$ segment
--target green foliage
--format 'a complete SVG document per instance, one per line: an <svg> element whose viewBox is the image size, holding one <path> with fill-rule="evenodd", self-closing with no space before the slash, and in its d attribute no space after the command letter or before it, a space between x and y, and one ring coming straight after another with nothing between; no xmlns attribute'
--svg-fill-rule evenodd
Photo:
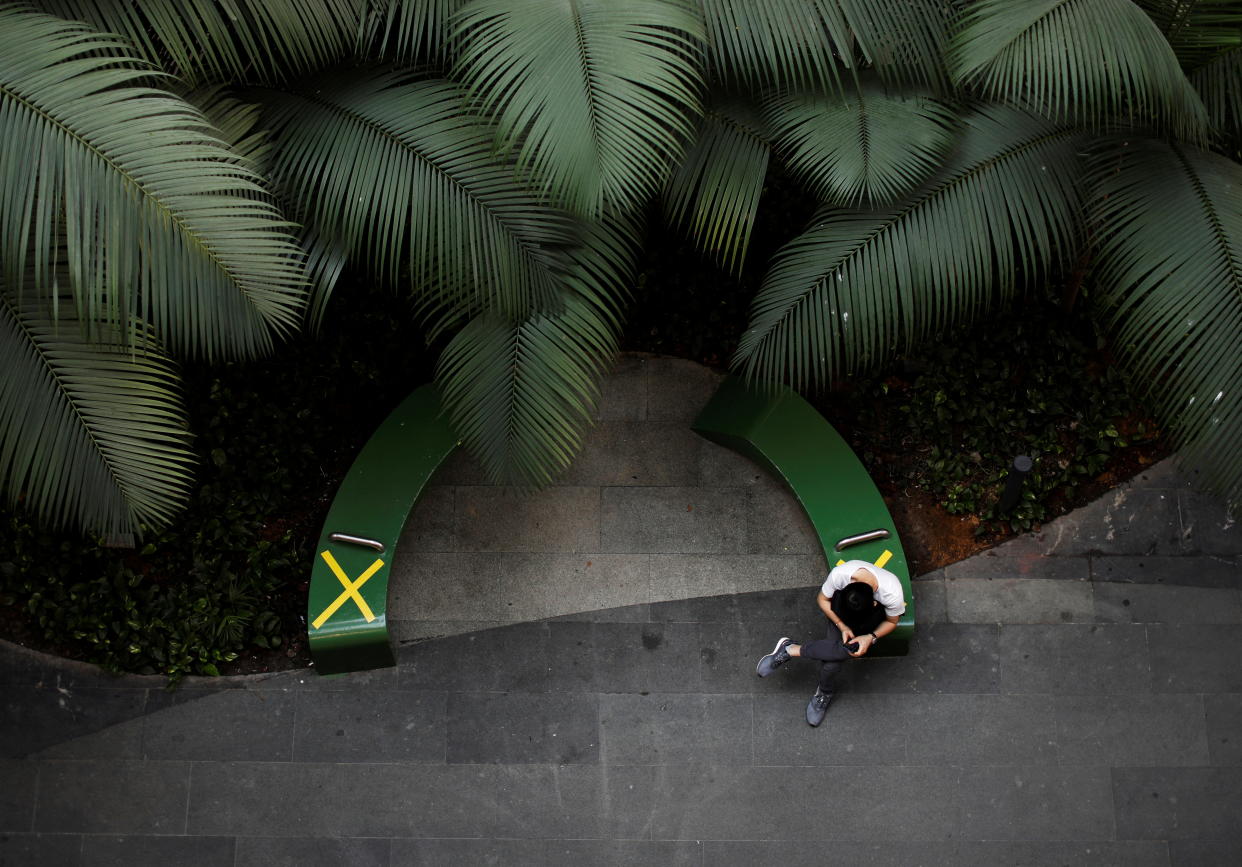
<svg viewBox="0 0 1242 867"><path fill-rule="evenodd" d="M1094 161L1101 166L1091 208L1101 238L1095 272L1100 318L1107 324L1119 358L1152 409L1182 446L1181 457L1235 481L1224 492L1235 501L1242 501L1242 356L1239 352L1242 301L1242 165L1219 156L1170 143L1117 141L1100 148Z"/></svg>
<svg viewBox="0 0 1242 867"><path fill-rule="evenodd" d="M867 372L919 341L997 310L1028 281L1047 269L1057 252L1072 247L1080 205L1077 190L1082 178L1076 152L1080 135L1017 109L993 104L961 118L965 127L953 155L936 174L902 201L878 211L858 211L825 206L814 216L808 229L778 252L752 304L750 327L740 341L733 365L752 379L789 381L797 389L821 387L844 374Z"/></svg>
<svg viewBox="0 0 1242 867"><path fill-rule="evenodd" d="M12 503L23 488L26 505L62 525L93 526L106 534L132 533L145 522L167 521L183 506L191 486L193 459L177 382L177 371L140 320L132 320L125 329L109 325L105 316L88 324L79 320L66 300L49 310L39 303L13 304L4 279L0 280L0 475L21 483L5 499ZM3 407L22 406L25 412L5 412Z"/></svg>
<svg viewBox="0 0 1242 867"><path fill-rule="evenodd" d="M254 357L303 324L307 295L312 326L343 302L331 290L347 266L411 296L429 338L453 349L436 369L463 442L494 474L538 486L569 462L588 422L595 378L610 354L626 299L653 289L631 285L608 237L613 223L640 225L662 193L666 220L727 269L729 284L760 285L733 364L749 376L815 388L845 373L871 372L933 333L982 321L1060 269L1101 266L1097 314L1111 323L1119 365L1149 384L1153 411L1209 484L1236 501L1242 486L1231 385L1238 378L1239 226L1227 200L1238 170L1242 83L1242 14L1233 0L521 0L0 0L0 125L10 158L0 166L0 262L12 293L29 281L44 302L68 286L88 328L101 316L154 338L170 360ZM755 256L767 185L781 171L801 179L824 208L772 260ZM118 525L127 506L98 486L81 488L90 508L70 510L88 530ZM1173 311L1184 286L1212 313L1225 339L1186 333ZM565 313L577 269L594 276L607 323ZM53 521L57 510L29 495L42 481L6 471L0 461L0 485ZM738 316L701 275L684 280L707 316ZM170 474L185 457L145 446L151 430L135 417L141 447ZM0 393L0 419L23 417L39 399ZM1094 159L1105 133L1131 144L1127 160ZM2 358L31 352L32 336L8 328ZM176 413L176 376L149 395ZM562 339L533 339L532 324L560 321ZM1139 234L1176 241L1177 255L1137 239ZM18 450L32 448L30 428L10 428ZM177 497L150 513L149 523L167 523ZM693 320L671 345L700 342ZM537 393L540 420L518 418ZM1129 189L1159 178L1158 195ZM567 376L562 343L577 347ZM119 406L105 394L103 415Z"/></svg>
<svg viewBox="0 0 1242 867"><path fill-rule="evenodd" d="M642 205L662 186L691 136L701 107L702 71L699 58L703 36L702 18L693 0L579 0L573 4L552 0L528 0L516 6L509 0L474 0L464 7L458 20L463 46L458 62L462 78L500 128L501 139L517 153L519 164L533 167L557 200L587 218L597 219L613 208L632 210Z"/></svg>
<svg viewBox="0 0 1242 867"><path fill-rule="evenodd" d="M5 543L0 546L0 582L5 596L20 604L44 639L108 670L167 674L174 683L187 674L218 675L220 666L236 659L252 642L264 647L280 645L282 626L277 614L263 607L297 555L287 535L272 541L258 538L238 504L222 504L226 512L203 532L171 532L143 549L145 555L165 554L165 566L184 570L164 581L154 581L145 574L144 561L101 548L87 548L34 529L17 512L5 515ZM236 533L226 542L217 537L228 530ZM236 542L242 542L249 550L238 550Z"/></svg>
<svg viewBox="0 0 1242 867"><path fill-rule="evenodd" d="M946 59L955 82L975 87L988 98L1028 103L1051 117L1097 127L1113 119L1160 125L1186 137L1200 138L1208 120L1202 101L1183 73L1173 49L1153 20L1130 0L975 0L961 13Z"/></svg>
<svg viewBox="0 0 1242 867"><path fill-rule="evenodd" d="M423 297L428 312L493 310L517 318L531 309L552 306L558 289L557 275L569 266L561 251L574 243L575 225L565 213L547 206L515 168L495 158L491 127L462 110L464 95L460 86L441 80L411 81L409 75L371 71L311 81L295 92L258 91L273 138L272 176L290 195L293 211L329 243L366 266L376 279ZM316 314L321 316L327 299L315 298Z"/></svg>
<svg viewBox="0 0 1242 867"><path fill-rule="evenodd" d="M1022 532L1048 517L1052 500L1073 498L1078 487L1095 479L1120 449L1157 436L1152 426L1131 418L1136 403L1120 374L1068 327L1064 317L1044 308L1033 307L984 327L956 334L912 357L911 366L918 372L904 387L895 388L892 378L874 380L859 390L862 428L886 431L885 441L862 444L863 457L874 472L904 475L904 482L931 491L951 514L980 516L980 533L1003 521ZM1014 457L1021 454L1035 460L1016 508L1002 515L996 507ZM911 444L925 444L912 452Z"/></svg>
<svg viewBox="0 0 1242 867"><path fill-rule="evenodd" d="M178 522L147 537L137 551L105 548L38 527L23 508L0 512L0 601L25 613L38 641L111 670L165 674L175 682L187 674L213 675L250 648L272 649L304 631L305 608L285 606L298 595L285 591L305 581L329 497L363 441L384 416L409 390L431 376L426 351L408 321L408 304L379 293L358 292L368 303L329 318L320 337L299 339L275 360L188 369L186 389L200 471L187 508ZM393 345L372 339L380 332L392 335Z"/></svg>
<svg viewBox="0 0 1242 867"><path fill-rule="evenodd" d="M770 148L752 106L744 101L721 100L712 105L704 115L697 136L678 169L669 180L664 191L665 217L670 226L680 229L705 252L734 275L740 271L750 239L769 166Z"/></svg>
<svg viewBox="0 0 1242 867"><path fill-rule="evenodd" d="M913 190L941 164L954 138L957 117L947 107L923 95L890 93L870 82L843 97L811 93L793 93L770 101L766 115L778 148L793 172L804 178L822 200L849 207L864 201L872 205L887 204Z"/></svg>

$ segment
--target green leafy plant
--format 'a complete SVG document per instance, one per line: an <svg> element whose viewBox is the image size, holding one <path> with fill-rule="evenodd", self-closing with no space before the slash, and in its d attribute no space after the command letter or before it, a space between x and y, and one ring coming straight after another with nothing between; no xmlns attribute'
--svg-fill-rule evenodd
<svg viewBox="0 0 1242 867"><path fill-rule="evenodd" d="M949 513L979 516L981 534L1006 521L1014 530L1027 530L1047 518L1052 498L1073 498L1078 488L1096 478L1120 449L1156 438L1155 427L1133 416L1138 403L1115 367L1106 364L1094 344L1077 336L1087 328L1049 307L1032 302L1020 315L1003 317L984 328L949 334L937 347L911 357L907 365L916 373L895 390L889 378L873 381L859 389L860 425L871 430L889 428L886 443L868 443L862 452L876 474L894 474L933 493ZM1014 456L1029 455L1034 463L1014 509L1003 513L997 507Z"/></svg>
<svg viewBox="0 0 1242 867"><path fill-rule="evenodd" d="M297 592L307 573L329 495L370 430L410 389L431 375L430 361L418 340L406 339L399 353L370 339L379 328L393 331L407 305L378 291L365 307L344 311L327 322L319 336L297 339L281 357L261 362L191 367L185 373L188 412L199 435L195 444L200 472L180 521L146 537L136 550L107 548L35 524L25 510L0 510L0 601L20 613L37 644L119 671L164 674L174 683L189 674L214 675L227 670L244 654L286 647L295 654L304 641L304 596Z"/></svg>
<svg viewBox="0 0 1242 867"><path fill-rule="evenodd" d="M148 532L171 523L197 472L189 440L168 430L183 412L175 363L251 359L358 299L334 291L346 267L411 298L421 334L446 352L436 371L454 425L493 478L544 485L572 461L625 315L644 221L659 215L730 276L762 275L730 363L748 377L814 389L845 375L864 375L948 330L988 321L1056 270L1094 266L1089 311L1117 346L1116 361L1202 478L1234 501L1242 495L1240 357L1242 213L1231 191L1241 183L1242 7L1226 0L540 0L140 0L0 0L0 183L7 206L0 215L0 360L25 369L0 391L0 481L6 494L48 523L98 532ZM772 257L751 257L769 178L781 170L800 180L821 207L792 223ZM63 378L92 364L83 354L65 362L63 340L129 348L110 377ZM22 421L50 404L49 437ZM113 409L128 416L122 443L107 423Z"/></svg>

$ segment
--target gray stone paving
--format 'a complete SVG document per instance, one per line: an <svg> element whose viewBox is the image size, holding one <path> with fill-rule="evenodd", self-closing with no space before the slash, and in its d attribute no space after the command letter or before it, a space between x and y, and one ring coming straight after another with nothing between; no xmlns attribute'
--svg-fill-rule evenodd
<svg viewBox="0 0 1242 867"><path fill-rule="evenodd" d="M710 371L663 359L627 359L606 385L595 447L562 484L532 499L482 485L468 461L447 465L408 527L393 605L401 613L398 667L331 679L307 672L190 683L169 694L157 678L116 677L0 644L0 865L713 865L1234 865L1242 838L1242 531L1168 463L1031 535L915 580L920 624L909 656L851 663L823 727L811 730L802 719L815 671L793 663L766 680L754 677L754 662L782 634L810 636L823 627L812 598L825 564L789 496L746 462L684 434L686 421L716 378Z"/></svg>

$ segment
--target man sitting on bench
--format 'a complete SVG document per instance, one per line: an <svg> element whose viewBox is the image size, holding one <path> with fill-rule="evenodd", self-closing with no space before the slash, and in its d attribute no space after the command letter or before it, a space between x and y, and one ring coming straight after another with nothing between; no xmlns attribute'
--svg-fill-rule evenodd
<svg viewBox="0 0 1242 867"><path fill-rule="evenodd" d="M818 686L806 709L806 721L817 727L823 720L832 697L835 678L845 658L864 656L877 641L894 630L906 607L899 578L893 573L862 560L851 560L832 569L817 596L817 604L830 622L825 638L800 645L785 636L779 639L773 651L761 658L756 670L759 677L766 677L791 658L815 659L822 662Z"/></svg>

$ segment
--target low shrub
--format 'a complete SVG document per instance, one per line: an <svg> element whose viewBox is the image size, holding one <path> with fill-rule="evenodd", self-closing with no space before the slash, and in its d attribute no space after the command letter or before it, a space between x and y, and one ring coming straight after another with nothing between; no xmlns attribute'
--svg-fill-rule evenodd
<svg viewBox="0 0 1242 867"><path fill-rule="evenodd" d="M322 335L299 337L268 360L184 370L187 402L199 457L197 484L187 508L174 526L143 539L138 550L106 548L99 541L58 534L34 527L21 509L0 511L0 602L23 613L24 621L11 629L57 651L119 671L166 674L174 683L187 674L214 675L250 648L272 648L305 631L305 611L291 601L302 597L286 590L307 581L312 549L333 491L362 442L406 392L430 378L427 356L406 304L385 294L359 292L326 325Z"/></svg>
<svg viewBox="0 0 1242 867"><path fill-rule="evenodd" d="M904 363L896 372L853 385L855 441L870 471L931 491L950 514L976 514L981 520L977 533L994 532L1002 521L1023 532L1047 518L1052 500L1073 500L1079 487L1095 479L1120 449L1158 437L1154 424L1135 415L1138 404L1085 322L1066 316L1050 304L1033 303L1021 311L945 339ZM1013 458L1025 454L1035 461L1016 507L1002 515L997 507Z"/></svg>

